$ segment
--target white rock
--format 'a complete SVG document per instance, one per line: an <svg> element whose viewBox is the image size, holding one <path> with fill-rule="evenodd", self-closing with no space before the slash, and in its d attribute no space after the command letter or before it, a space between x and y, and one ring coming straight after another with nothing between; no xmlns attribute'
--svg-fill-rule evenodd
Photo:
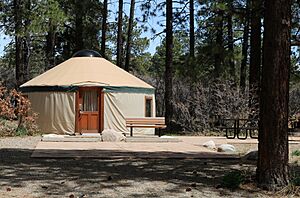
<svg viewBox="0 0 300 198"><path fill-rule="evenodd" d="M115 131L116 130L110 129L106 129L104 130L103 130L101 134L102 140L102 141L107 142L117 142L126 141L126 138L123 133Z"/></svg>
<svg viewBox="0 0 300 198"><path fill-rule="evenodd" d="M220 152L236 152L236 150L234 146L229 144L222 144L218 146L217 151Z"/></svg>
<svg viewBox="0 0 300 198"><path fill-rule="evenodd" d="M211 149L216 149L216 146L213 140L209 140L211 141L206 141L208 142L203 143L203 147L205 147Z"/></svg>

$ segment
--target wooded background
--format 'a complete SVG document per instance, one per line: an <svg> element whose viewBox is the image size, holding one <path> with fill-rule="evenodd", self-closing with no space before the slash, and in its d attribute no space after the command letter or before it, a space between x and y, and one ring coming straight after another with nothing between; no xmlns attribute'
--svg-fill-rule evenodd
<svg viewBox="0 0 300 198"><path fill-rule="evenodd" d="M300 50L300 0L294 0L191 0L187 1L179 0L110 1L80 0L2 0L0 4L0 28L3 33L11 37L12 41L5 47L4 54L0 59L0 77L3 85L9 88L16 87L71 57L74 52L83 49L93 49L101 52L102 56L153 85L156 89L157 116L165 116L169 132L180 131L204 132L210 129L215 118L259 118L259 131L257 181L260 187L272 189L285 186L289 183L288 164L288 118L295 115L300 122L299 54ZM157 47L153 55L146 50L153 39L161 37L161 43ZM143 31L151 32L152 38L142 37ZM130 9L124 9L124 5L130 4Z"/></svg>
<svg viewBox="0 0 300 198"><path fill-rule="evenodd" d="M220 116L228 118L257 118L262 59L262 42L264 15L264 6L262 0L221 0L213 1L207 0L193 1L149 0L141 1L129 0L125 1L67 0L5 0L0 2L0 26L2 33L12 38L11 42L5 47L3 55L0 59L0 77L2 84L8 87L17 87L26 81L44 72L58 64L70 58L74 52L83 49L91 49L101 52L102 56L153 85L156 89L157 116L166 116L166 120L169 126L177 130L202 132L208 129L215 117ZM290 116L299 112L300 104L296 96L300 94L298 87L299 78L300 8L300 1L294 0L292 4L292 31L291 42L293 46L291 50L290 85L291 89L290 106ZM152 55L147 49L153 39L158 37L162 40ZM150 37L142 37L144 31L149 32Z"/></svg>

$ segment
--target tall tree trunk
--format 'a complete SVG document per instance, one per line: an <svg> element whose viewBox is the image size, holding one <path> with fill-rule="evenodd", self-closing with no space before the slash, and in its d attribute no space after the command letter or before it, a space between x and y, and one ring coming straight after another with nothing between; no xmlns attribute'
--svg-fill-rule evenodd
<svg viewBox="0 0 300 198"><path fill-rule="evenodd" d="M102 28L101 45L101 55L104 57L102 58L106 58L105 49L106 51L106 37L107 25L107 21L108 5L108 0L104 0L103 2L103 6L102 21Z"/></svg>
<svg viewBox="0 0 300 198"><path fill-rule="evenodd" d="M69 59L72 54L70 53L72 53L71 48L71 43L73 43L72 40L72 34L70 32L71 30L67 28L66 28L64 32L62 37L66 40L65 41L63 47L63 51L62 56L64 60Z"/></svg>
<svg viewBox="0 0 300 198"><path fill-rule="evenodd" d="M209 117L212 117L216 115L218 111L219 104L219 97L217 92L216 91L218 86L222 71L223 71L222 65L224 54L223 56L224 51L223 40L223 30L224 10L219 9L216 13L215 23L216 31L215 47L214 52L214 68L212 82L210 83L209 90L209 94L212 96L210 97L211 103L211 107L209 110ZM219 3L223 3L223 0L220 0L216 2Z"/></svg>
<svg viewBox="0 0 300 198"><path fill-rule="evenodd" d="M23 80L22 84L23 83L29 80L29 66L30 50L30 35L26 35L23 39L23 62L22 60L23 64Z"/></svg>
<svg viewBox="0 0 300 198"><path fill-rule="evenodd" d="M217 13L217 16L215 24L216 26L217 31L216 34L216 49L214 57L215 61L215 63L214 74L215 78L219 78L222 71L221 64L222 64L223 50L223 18L224 12L223 10L219 10Z"/></svg>
<svg viewBox="0 0 300 198"><path fill-rule="evenodd" d="M229 61L229 72L231 76L231 77L235 82L236 78L235 71L234 57L234 46L233 35L232 18L232 10L231 12L232 7L230 4L230 9L228 14L227 17L227 23L228 39L228 43Z"/></svg>
<svg viewBox="0 0 300 198"><path fill-rule="evenodd" d="M75 3L75 8L76 12L75 19L75 51L78 51L83 49L84 48L83 35L83 13L82 8L83 10L83 5L82 0L76 0Z"/></svg>
<svg viewBox="0 0 300 198"><path fill-rule="evenodd" d="M21 83L23 83L29 80L29 67L30 49L30 45L31 39L30 34L28 28L31 22L31 21L28 16L30 15L31 7L31 0L26 0L25 5L26 10L27 14L26 14L27 16L24 23L24 29L25 35L23 38L23 68L24 82Z"/></svg>
<svg viewBox="0 0 300 198"><path fill-rule="evenodd" d="M19 35L16 35L15 38L15 66L16 66L15 70L16 82L16 86L17 88L22 84L23 80L23 74L22 70L23 66L22 61L22 37L21 39Z"/></svg>
<svg viewBox="0 0 300 198"><path fill-rule="evenodd" d="M291 0L265 0L264 40L263 41L263 64L262 75L261 94L260 103L261 101L258 152L258 161L257 168L258 184L262 187L272 189L285 186L289 183L288 174L288 115L289 81L290 56L291 50L290 40L291 26Z"/></svg>
<svg viewBox="0 0 300 198"><path fill-rule="evenodd" d="M189 48L190 52L189 57L190 58L189 63L189 72L190 84L190 88L191 98L197 99L197 88L194 82L195 82L197 78L196 79L195 64L195 23L194 14L195 16L194 9L195 11L194 4L194 0L190 0L189 3L190 22L189 33ZM195 103L190 103L189 107L189 111L190 115L194 118L196 117L196 108L197 104Z"/></svg>
<svg viewBox="0 0 300 198"><path fill-rule="evenodd" d="M252 0L251 5L252 10L251 13L251 24L250 47L250 55L249 78L249 107L251 111L250 117L256 119L258 118L259 112L259 93L260 81L261 59L261 14L262 4L261 0Z"/></svg>
<svg viewBox="0 0 300 198"><path fill-rule="evenodd" d="M242 58L240 72L240 87L243 92L246 86L246 74L248 55L248 51L249 29L249 6L250 0L247 0L246 5L246 12L244 26L243 38L242 49Z"/></svg>
<svg viewBox="0 0 300 198"><path fill-rule="evenodd" d="M194 0L190 0L190 9L189 7L190 11L190 36L189 34L190 38L189 40L190 44L190 58L194 59L195 55L195 36L194 27L195 29L194 24Z"/></svg>
<svg viewBox="0 0 300 198"><path fill-rule="evenodd" d="M55 65L55 43L56 37L55 28L53 24L51 18L49 21L49 27L46 37L46 50L47 64L45 69L47 70L51 68Z"/></svg>
<svg viewBox="0 0 300 198"><path fill-rule="evenodd" d="M169 129L173 128L172 127L173 109L173 57L173 31L172 27L173 19L173 14L172 10L173 10L172 0L166 0L166 57L165 78L165 98L164 96L165 104L165 115L166 123Z"/></svg>
<svg viewBox="0 0 300 198"><path fill-rule="evenodd" d="M14 11L15 35L15 70L16 86L17 88L22 84L23 80L23 76L22 69L23 71L22 60L22 37L20 36L22 23L21 13L21 9L20 0L14 0L13 5L14 3Z"/></svg>
<svg viewBox="0 0 300 198"><path fill-rule="evenodd" d="M118 24L117 41L117 65L122 68L123 66L122 61L123 63L123 40L122 31L123 15L123 0L119 0L119 4L118 19Z"/></svg>
<svg viewBox="0 0 300 198"><path fill-rule="evenodd" d="M126 53L125 68L126 71L129 71L129 67L131 52L132 33L133 29L134 10L135 8L135 0L131 0L130 8L130 12L128 28L127 39Z"/></svg>

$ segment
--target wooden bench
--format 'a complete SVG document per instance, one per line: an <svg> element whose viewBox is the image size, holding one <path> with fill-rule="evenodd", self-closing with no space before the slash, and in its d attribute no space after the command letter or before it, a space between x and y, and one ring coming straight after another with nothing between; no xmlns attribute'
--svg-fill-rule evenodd
<svg viewBox="0 0 300 198"><path fill-rule="evenodd" d="M148 117L146 118L125 118L126 123L126 127L130 127L130 136L133 136L133 128L157 128L159 131L159 138L160 136L160 129L165 128L166 128L165 119L164 117Z"/></svg>

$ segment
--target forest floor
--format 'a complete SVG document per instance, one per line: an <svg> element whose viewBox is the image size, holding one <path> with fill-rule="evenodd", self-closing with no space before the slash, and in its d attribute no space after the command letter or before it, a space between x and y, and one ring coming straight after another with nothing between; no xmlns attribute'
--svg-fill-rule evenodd
<svg viewBox="0 0 300 198"><path fill-rule="evenodd" d="M225 197L282 197L282 194L266 192L255 187L253 183L241 185L239 189L233 191L220 187L223 175L234 170L244 171L248 176L255 175L256 161L245 161L229 159L165 159L111 159L113 160L74 158L76 159L50 159L32 158L30 157L35 147L40 140L39 136L34 137L26 137L0 138L0 197L24 197L28 198L39 197ZM236 145L237 150L244 151L257 148L256 144ZM300 157L291 157L290 161L292 167L299 169ZM299 144L290 144L290 152L300 148Z"/></svg>

